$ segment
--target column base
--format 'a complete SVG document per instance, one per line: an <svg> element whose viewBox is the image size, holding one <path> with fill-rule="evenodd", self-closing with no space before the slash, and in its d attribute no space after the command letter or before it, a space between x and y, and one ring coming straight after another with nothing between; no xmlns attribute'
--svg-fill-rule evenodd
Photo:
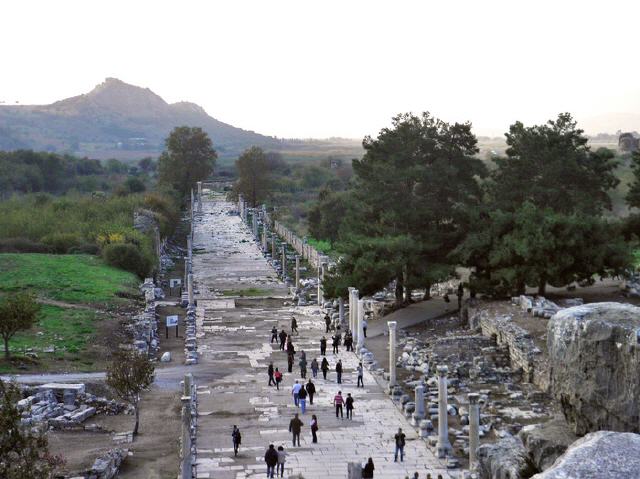
<svg viewBox="0 0 640 479"><path fill-rule="evenodd" d="M448 439L442 441L439 437L436 447L437 452L437 456L439 459L443 459L450 455L452 448L451 444L450 444Z"/></svg>
<svg viewBox="0 0 640 479"><path fill-rule="evenodd" d="M419 414L413 413L412 416L411 425L415 427L419 427L421 421L425 418L424 414Z"/></svg>

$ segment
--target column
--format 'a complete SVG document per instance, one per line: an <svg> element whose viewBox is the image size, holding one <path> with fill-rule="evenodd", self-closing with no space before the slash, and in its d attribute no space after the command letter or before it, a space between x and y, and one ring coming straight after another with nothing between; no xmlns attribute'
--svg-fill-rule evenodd
<svg viewBox="0 0 640 479"><path fill-rule="evenodd" d="M359 291L354 288L352 292L352 303L353 313L351 317L353 323L349 326L352 333L354 344L358 344L359 337L358 320L358 311Z"/></svg>
<svg viewBox="0 0 640 479"><path fill-rule="evenodd" d="M349 312L348 325L348 329L352 331L353 334L352 326L353 322L353 320L352 322L353 312L353 295L352 293L355 288L353 287L348 287L348 298Z"/></svg>
<svg viewBox="0 0 640 479"><path fill-rule="evenodd" d="M188 274L188 294L189 306L193 306L194 304L193 280L193 274Z"/></svg>
<svg viewBox="0 0 640 479"><path fill-rule="evenodd" d="M479 394L475 393L468 394L469 404L469 467L470 471L475 471L477 468L477 449L479 446Z"/></svg>
<svg viewBox="0 0 640 479"><path fill-rule="evenodd" d="M339 305L339 323L341 327L344 323L344 301L342 297L339 297L338 301Z"/></svg>
<svg viewBox="0 0 640 479"><path fill-rule="evenodd" d="M283 245L282 248L282 260L281 258L282 266L282 275L284 281L286 278L286 266L287 268L286 261L286 245Z"/></svg>
<svg viewBox="0 0 640 479"><path fill-rule="evenodd" d="M202 213L202 181L198 181L197 183L198 199L198 212Z"/></svg>
<svg viewBox="0 0 640 479"><path fill-rule="evenodd" d="M359 356L360 351L364 346L364 333L363 329L364 311L364 300L360 299L357 302L357 347L356 352Z"/></svg>
<svg viewBox="0 0 640 479"><path fill-rule="evenodd" d="M322 282L324 278L325 272L326 267L327 269L327 264L326 262L322 262L319 267L318 270L318 292L317 290L318 298L318 304L322 309L324 302L324 298L322 286Z"/></svg>
<svg viewBox="0 0 640 479"><path fill-rule="evenodd" d="M389 335L389 384L390 390L397 384L396 375L396 331L397 321L388 321Z"/></svg>
<svg viewBox="0 0 640 479"><path fill-rule="evenodd" d="M420 422L425 416L424 386L420 383L415 389L415 410L412 417L412 424L415 426L419 426Z"/></svg>
<svg viewBox="0 0 640 479"><path fill-rule="evenodd" d="M253 210L252 219L252 231L255 239L257 240L258 236L258 222L257 213L255 209Z"/></svg>
<svg viewBox="0 0 640 479"><path fill-rule="evenodd" d="M276 259L276 238L275 234L272 234L271 237L272 252L271 257L272 255L272 261L275 261Z"/></svg>
<svg viewBox="0 0 640 479"><path fill-rule="evenodd" d="M448 455L452 448L449 442L448 433L447 389L447 377L448 367L444 365L437 366L438 384L438 430L437 453L438 458L444 458Z"/></svg>
<svg viewBox="0 0 640 479"><path fill-rule="evenodd" d="M300 286L300 256L296 254L295 259L295 287L297 290Z"/></svg>
<svg viewBox="0 0 640 479"><path fill-rule="evenodd" d="M188 236L187 239L187 265L185 265L187 272L191 272L192 254L192 240L190 236Z"/></svg>

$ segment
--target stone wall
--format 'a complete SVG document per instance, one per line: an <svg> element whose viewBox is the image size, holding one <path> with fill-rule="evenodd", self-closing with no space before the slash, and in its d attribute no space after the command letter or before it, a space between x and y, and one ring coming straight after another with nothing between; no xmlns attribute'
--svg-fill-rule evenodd
<svg viewBox="0 0 640 479"><path fill-rule="evenodd" d="M471 330L479 329L484 336L494 338L499 346L504 346L508 348L510 358L513 367L521 369L523 373L523 380L532 383L545 392L549 391L550 383L548 358L535 344L529 333L524 329L513 322L511 316L506 314L498 315L488 310L482 302L473 302L467 304L468 323Z"/></svg>

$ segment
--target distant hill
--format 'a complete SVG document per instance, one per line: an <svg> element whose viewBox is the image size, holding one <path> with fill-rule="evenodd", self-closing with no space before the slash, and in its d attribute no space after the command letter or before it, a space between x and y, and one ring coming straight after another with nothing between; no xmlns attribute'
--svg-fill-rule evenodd
<svg viewBox="0 0 640 479"><path fill-rule="evenodd" d="M169 104L149 89L131 85L114 78L107 78L103 83L94 88L91 92L42 106L0 106L0 150L11 150L23 148L69 153L97 158L139 158L145 155L156 155L164 148L164 140L173 127L185 125L202 127L210 136L221 158L234 156L249 146L256 145L276 149L282 147L282 140L234 127L210 116L198 105L186 102Z"/></svg>

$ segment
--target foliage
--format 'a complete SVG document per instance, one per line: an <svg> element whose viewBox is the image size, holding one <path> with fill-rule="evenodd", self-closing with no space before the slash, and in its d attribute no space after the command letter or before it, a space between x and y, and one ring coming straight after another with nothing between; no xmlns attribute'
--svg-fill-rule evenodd
<svg viewBox="0 0 640 479"><path fill-rule="evenodd" d="M626 197L627 204L631 207L640 208L640 151L637 151L632 154L632 164L633 180L629 187L629 191Z"/></svg>
<svg viewBox="0 0 640 479"><path fill-rule="evenodd" d="M339 232L346 215L349 201L349 192L335 192L328 188L323 188L318 195L318 202L310 208L308 218L310 235L320 240L328 240L330 248L339 238Z"/></svg>
<svg viewBox="0 0 640 479"><path fill-rule="evenodd" d="M159 184L167 186L179 192L183 197L187 195L197 182L206 179L212 174L217 154L209 137L201 128L184 126L174 128L166 140L166 149L162 154L158 162Z"/></svg>
<svg viewBox="0 0 640 479"><path fill-rule="evenodd" d="M116 354L113 361L110 365L107 370L106 384L113 389L121 399L130 403L135 408L135 426L133 432L134 436L138 433L139 421L139 410L140 394L152 385L154 378L154 364L144 355L131 351L121 351Z"/></svg>
<svg viewBox="0 0 640 479"><path fill-rule="evenodd" d="M35 323L37 314L40 308L32 294L25 292L19 292L8 296L0 300L0 334L4 343L5 359L10 360L9 345L9 340L19 331L29 329Z"/></svg>
<svg viewBox="0 0 640 479"><path fill-rule="evenodd" d="M150 259L144 255L140 248L133 244L129 243L113 243L103 246L102 255L106 264L134 273L140 278L143 279L148 275L152 267L152 263Z"/></svg>
<svg viewBox="0 0 640 479"><path fill-rule="evenodd" d="M0 379L0 476L4 479L46 479L51 478L56 467L61 466L64 462L61 457L50 455L48 451L48 443L44 430L20 425L21 415L16 406L16 402L21 399L20 388L15 384L5 382Z"/></svg>
<svg viewBox="0 0 640 479"><path fill-rule="evenodd" d="M270 173L267 158L262 149L254 146L244 151L242 155L235 162L238 178L234 186L234 191L238 194L242 195L252 208L262 204L266 200L270 186Z"/></svg>

